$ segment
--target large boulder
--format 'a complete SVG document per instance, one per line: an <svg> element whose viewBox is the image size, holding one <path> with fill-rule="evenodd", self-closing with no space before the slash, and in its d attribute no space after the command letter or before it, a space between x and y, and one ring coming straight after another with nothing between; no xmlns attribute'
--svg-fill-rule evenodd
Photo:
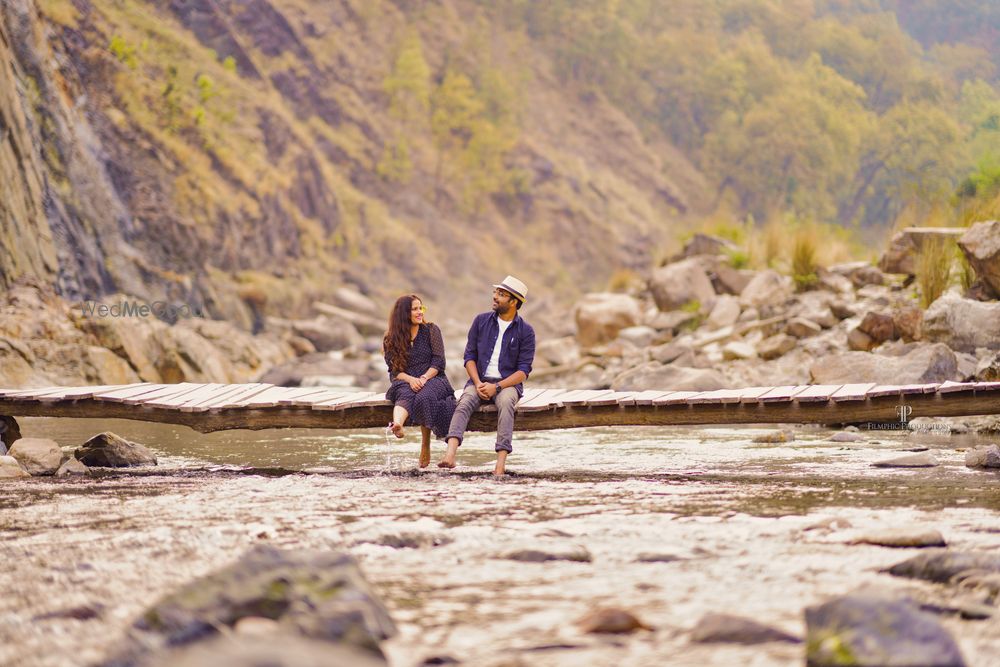
<svg viewBox="0 0 1000 667"><path fill-rule="evenodd" d="M55 441L47 438L21 438L14 443L9 452L10 456L14 457L27 472L35 476L43 476L54 475L65 459L64 453Z"/></svg>
<svg viewBox="0 0 1000 667"><path fill-rule="evenodd" d="M714 306L716 295L710 279L701 262L695 258L691 258L662 266L654 271L649 282L649 287L658 308L662 311L675 310L696 303L702 312L708 312Z"/></svg>
<svg viewBox="0 0 1000 667"><path fill-rule="evenodd" d="M157 458L146 446L128 441L111 432L104 432L91 438L74 452L75 458L86 466L109 467L127 467L149 465L157 465Z"/></svg>
<svg viewBox="0 0 1000 667"><path fill-rule="evenodd" d="M958 372L958 363L954 352L944 344L912 344L913 348L901 356L889 356L855 351L825 356L814 363L810 369L811 382L818 384L846 384L871 382L890 385L942 382L956 379Z"/></svg>
<svg viewBox="0 0 1000 667"><path fill-rule="evenodd" d="M794 288L792 279L773 270L768 269L760 272L749 282L740 295L740 305L744 308L768 306L781 306L793 296Z"/></svg>
<svg viewBox="0 0 1000 667"><path fill-rule="evenodd" d="M381 660L380 642L396 633L396 628L385 607L366 580L352 557L343 553L309 550L282 550L266 544L253 548L233 564L215 573L193 581L154 604L133 623L123 645L107 663L117 665L141 664L149 655L171 647L212 639L219 636L221 629L234 628L241 619L260 618L275 621L282 632L351 648Z"/></svg>
<svg viewBox="0 0 1000 667"><path fill-rule="evenodd" d="M639 324L641 317L641 310L638 300L629 295L616 293L591 293L584 296L574 307L574 317L577 329L577 340L580 346L586 348L603 344L615 339L621 330Z"/></svg>
<svg viewBox="0 0 1000 667"><path fill-rule="evenodd" d="M975 272L977 277L987 284L995 294L1000 295L1000 221L993 220L974 224L961 236L958 243Z"/></svg>
<svg viewBox="0 0 1000 667"><path fill-rule="evenodd" d="M916 275L916 259L925 244L929 242L941 242L950 243L958 240L967 230L960 228L909 227L902 230L893 236L885 253L879 261L879 268L886 273Z"/></svg>
<svg viewBox="0 0 1000 667"><path fill-rule="evenodd" d="M322 316L309 320L299 320L294 322L292 328L293 333L310 341L318 352L340 350L354 346L360 346L363 342L363 338L353 324L344 320Z"/></svg>
<svg viewBox="0 0 1000 667"><path fill-rule="evenodd" d="M977 348L1000 349L1000 302L982 302L964 298L954 292L948 292L933 302L925 312L921 329L922 340L944 343L956 351L974 353Z"/></svg>
<svg viewBox="0 0 1000 667"><path fill-rule="evenodd" d="M617 391L638 391L662 389L664 391L707 391L725 388L727 383L721 373L713 369L690 368L650 362L622 373L612 381L611 388Z"/></svg>
<svg viewBox="0 0 1000 667"><path fill-rule="evenodd" d="M888 667L964 667L965 663L955 641L934 616L921 610L908 600L895 600L870 595L854 594L835 599L821 605L805 608L807 630L806 643L806 662L812 667L830 667L846 665L876 665Z"/></svg>
<svg viewBox="0 0 1000 667"><path fill-rule="evenodd" d="M18 461L13 456L0 455L0 478L26 478L32 475L22 468Z"/></svg>

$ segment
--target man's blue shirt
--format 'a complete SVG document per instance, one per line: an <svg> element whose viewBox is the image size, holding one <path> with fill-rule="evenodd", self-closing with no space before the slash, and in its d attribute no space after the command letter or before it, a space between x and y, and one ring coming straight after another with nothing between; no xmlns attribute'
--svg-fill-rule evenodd
<svg viewBox="0 0 1000 667"><path fill-rule="evenodd" d="M505 332L499 358L499 368L502 380L519 370L524 372L526 376L530 375L535 351L535 334L533 329L520 315L516 315ZM499 332L498 315L494 312L487 312L476 316L469 330L463 364L469 361L475 361L481 381L488 366ZM519 396L523 394L523 384L517 384L516 388ZM470 378L467 386L473 382Z"/></svg>

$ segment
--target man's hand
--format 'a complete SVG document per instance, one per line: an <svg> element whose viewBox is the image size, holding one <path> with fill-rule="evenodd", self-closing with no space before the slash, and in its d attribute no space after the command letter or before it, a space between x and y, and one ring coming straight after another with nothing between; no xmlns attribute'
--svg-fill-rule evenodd
<svg viewBox="0 0 1000 667"><path fill-rule="evenodd" d="M491 383L484 382L480 380L475 383L477 393L481 399L486 400L490 400L490 394L487 393Z"/></svg>
<svg viewBox="0 0 1000 667"><path fill-rule="evenodd" d="M484 398L488 400L493 398L497 394L499 390L499 385L496 383L484 383Z"/></svg>

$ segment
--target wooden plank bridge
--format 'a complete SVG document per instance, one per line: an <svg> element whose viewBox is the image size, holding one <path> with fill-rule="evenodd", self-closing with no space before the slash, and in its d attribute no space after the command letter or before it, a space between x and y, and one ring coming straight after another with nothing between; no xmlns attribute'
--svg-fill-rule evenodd
<svg viewBox="0 0 1000 667"><path fill-rule="evenodd" d="M1000 382L961 383L947 382L939 384L885 385L867 384L754 387L700 392L659 390L632 392L528 388L517 407L517 430L532 430L617 425L692 425L770 423L899 423L916 417L1000 414ZM268 384L139 383L126 385L24 389L0 389L0 415L93 418L115 418L181 424L203 433L228 429L305 428L351 429L386 426L391 419L391 405L382 393L311 387L281 387ZM487 404L470 421L470 430L495 431L495 408Z"/></svg>

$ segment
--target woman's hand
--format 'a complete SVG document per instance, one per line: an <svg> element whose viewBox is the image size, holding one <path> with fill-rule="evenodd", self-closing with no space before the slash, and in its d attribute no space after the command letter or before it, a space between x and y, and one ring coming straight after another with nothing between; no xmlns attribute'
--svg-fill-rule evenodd
<svg viewBox="0 0 1000 667"><path fill-rule="evenodd" d="M411 377L407 380L410 387L415 393L420 391L426 383L426 379L422 377Z"/></svg>

